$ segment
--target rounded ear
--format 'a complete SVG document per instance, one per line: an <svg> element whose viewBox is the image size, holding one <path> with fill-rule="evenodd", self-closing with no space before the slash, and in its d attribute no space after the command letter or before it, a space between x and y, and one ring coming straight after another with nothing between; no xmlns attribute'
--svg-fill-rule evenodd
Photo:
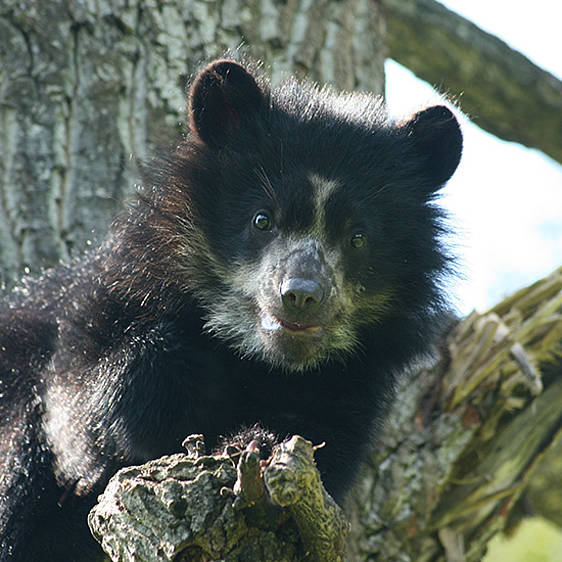
<svg viewBox="0 0 562 562"><path fill-rule="evenodd" d="M416 113L406 122L401 125L406 128L408 136L413 140L415 150L421 158L424 174L429 181L433 189L438 189L451 177L458 165L461 157L463 140L461 130L458 122L454 115L447 107L439 105L426 108Z"/></svg>
<svg viewBox="0 0 562 562"><path fill-rule="evenodd" d="M263 92L252 75L238 63L230 60L217 60L205 67L197 76L190 90L188 114L191 130L202 141L212 146L220 146L225 140L229 132L238 127L242 126L244 122L252 113L256 113L263 106L265 97Z"/></svg>

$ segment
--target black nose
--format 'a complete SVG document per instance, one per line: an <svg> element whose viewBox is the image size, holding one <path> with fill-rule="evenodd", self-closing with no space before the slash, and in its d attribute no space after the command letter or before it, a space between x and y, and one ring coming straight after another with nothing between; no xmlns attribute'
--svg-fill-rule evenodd
<svg viewBox="0 0 562 562"><path fill-rule="evenodd" d="M283 304L288 310L301 311L310 311L316 308L322 301L324 297L324 292L319 283L313 280L300 278L289 278L282 282L280 288L280 293Z"/></svg>

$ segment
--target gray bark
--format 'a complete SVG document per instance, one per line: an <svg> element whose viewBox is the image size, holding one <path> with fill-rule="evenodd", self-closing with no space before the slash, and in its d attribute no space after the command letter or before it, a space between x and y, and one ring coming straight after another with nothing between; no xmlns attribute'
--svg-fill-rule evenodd
<svg viewBox="0 0 562 562"><path fill-rule="evenodd" d="M323 488L313 457L314 449L311 443L297 436L275 448L268 462L260 461L259 452L232 450L229 456L205 456L202 450L202 435L193 435L187 440L198 443L198 450L162 458L138 467L124 468L114 476L89 516L89 527L114 562L197 561L220 560L226 562L258 561L263 562L298 562L305 559L314 562L342 562L348 525L339 507Z"/></svg>
<svg viewBox="0 0 562 562"><path fill-rule="evenodd" d="M556 160L562 163L562 82L546 71L540 68L496 37L480 29L471 22L449 10L434 0L383 0L386 10L388 55L440 90L450 95L476 124L500 138L541 150Z"/></svg>
<svg viewBox="0 0 562 562"><path fill-rule="evenodd" d="M16 278L27 268L35 272L84 251L103 237L122 200L131 194L139 175L136 160L146 158L159 144L173 145L183 128L186 81L199 65L244 43L243 51L263 61L276 82L293 73L349 89L360 89L383 93L383 30L379 7L368 0L345 2L301 0L219 0L213 3L200 0L123 0L107 1L49 0L0 0L0 282Z"/></svg>
<svg viewBox="0 0 562 562"><path fill-rule="evenodd" d="M399 393L377 449L349 507L352 519L349 560L366 560L412 562L480 561L490 538L510 524L510 515L533 476L540 461L562 441L562 274L561 267L550 276L517 293L482 315L474 313L462 321L449 333L439 354L441 360L430 369L421 370L406 381ZM550 493L559 497L560 478L553 488Z"/></svg>

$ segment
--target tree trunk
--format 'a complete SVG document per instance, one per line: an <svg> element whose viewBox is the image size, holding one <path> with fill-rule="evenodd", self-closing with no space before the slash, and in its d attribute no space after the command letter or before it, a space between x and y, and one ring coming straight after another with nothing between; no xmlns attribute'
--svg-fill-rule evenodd
<svg viewBox="0 0 562 562"><path fill-rule="evenodd" d="M368 0L345 2L298 0L253 1L227 0L210 3L203 0L118 0L112 3L68 0L34 1L0 0L0 232L0 281L13 279L29 269L36 271L83 252L88 246L102 239L122 200L131 194L139 174L135 159L145 159L157 145L174 144L182 128L186 81L200 64L244 44L242 51L265 62L275 81L294 73L349 89L362 89L382 93L384 84L383 25L378 5Z"/></svg>
<svg viewBox="0 0 562 562"><path fill-rule="evenodd" d="M525 489L539 462L562 438L562 274L561 267L550 276L518 292L484 314L471 314L451 330L439 354L441 358L432 368L420 371L405 381L369 467L350 504L352 523L350 559L411 562L479 561L490 538L505 527L511 511Z"/></svg>

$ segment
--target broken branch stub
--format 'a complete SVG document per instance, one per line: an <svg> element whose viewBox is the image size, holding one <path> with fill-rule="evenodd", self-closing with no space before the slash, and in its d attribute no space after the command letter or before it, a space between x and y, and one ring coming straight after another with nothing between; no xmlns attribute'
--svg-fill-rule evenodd
<svg viewBox="0 0 562 562"><path fill-rule="evenodd" d="M232 562L241 560L284 561L313 560L327 562L343 561L343 547L349 526L341 510L324 489L314 462L314 446L298 435L276 447L270 459L263 461L256 450L230 451L231 455L205 455L202 436L189 436L185 443L188 453L163 457L140 466L121 469L112 479L89 516L89 524L94 536L113 561L203 561L222 560Z"/></svg>

